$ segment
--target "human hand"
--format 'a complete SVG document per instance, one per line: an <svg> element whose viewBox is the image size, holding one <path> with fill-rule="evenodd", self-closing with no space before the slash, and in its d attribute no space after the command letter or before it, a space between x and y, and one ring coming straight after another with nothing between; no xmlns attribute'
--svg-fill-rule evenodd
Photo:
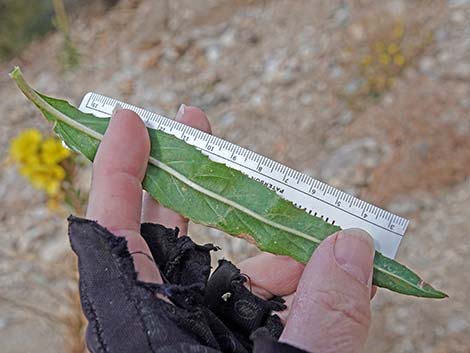
<svg viewBox="0 0 470 353"><path fill-rule="evenodd" d="M371 294L371 276L373 253L372 241L366 233L355 230L333 235L324 241L316 251L306 268L290 258L263 253L239 264L242 273L250 279L249 284L255 294L268 300L275 296L282 296L288 304L288 309L279 314L286 324L281 340L297 347L318 353L327 352L358 352L364 344L367 334L370 318L369 298ZM140 236L141 222L159 223L169 227L178 227L183 235L187 233L188 220L160 205L147 194L142 198L141 184L147 165L150 144L144 125L135 113L122 109L114 115L95 158L87 218L96 220L114 234L126 238L129 251L133 255L134 265L140 281L162 283L160 272L151 259L151 252L145 240ZM184 107L178 114L179 121L210 133L210 126L203 112L194 107Z"/></svg>
<svg viewBox="0 0 470 353"><path fill-rule="evenodd" d="M187 234L188 220L173 211L163 207L148 194L143 192L141 184L146 170L149 157L150 147L149 137L144 124L135 112L122 109L114 112L107 130L96 154L93 166L93 176L86 217L95 220L115 235L125 237L128 243L129 252L133 255L135 268L138 273L139 280L156 283L162 283L162 279L156 266L150 260L152 256L147 244L140 234L141 223L148 222L157 223L169 227L178 227L181 234ZM210 133L211 128L205 115L200 109L182 105L177 113L176 120L182 123Z"/></svg>
<svg viewBox="0 0 470 353"><path fill-rule="evenodd" d="M285 342L302 349L317 353L333 352L338 353L361 352L366 342L370 324L370 300L375 294L377 288L372 285L372 275L374 252L373 240L367 233L359 229L348 229L331 235L320 244L305 267L291 258L264 253L244 261L238 265L241 271L249 276L253 292L264 299L280 296L286 301L287 309L278 314L286 325L279 341Z"/></svg>

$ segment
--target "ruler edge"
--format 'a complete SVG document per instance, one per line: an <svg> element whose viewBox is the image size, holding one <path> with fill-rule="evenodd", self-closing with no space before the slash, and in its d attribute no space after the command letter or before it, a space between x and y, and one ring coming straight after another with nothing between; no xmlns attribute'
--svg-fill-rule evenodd
<svg viewBox="0 0 470 353"><path fill-rule="evenodd" d="M255 155L261 158L264 158L287 168L287 171L291 173L297 173L306 177L312 180L312 184L316 182L320 184L321 187L330 188L334 192L340 192L350 197L354 200L364 204L361 208L365 209L369 207L375 208L380 212L384 212L384 216L390 216L390 221L400 225L404 228L402 233L394 232L387 228L387 231L403 238L410 223L410 220L369 202L361 199L347 192L330 185L327 183L297 170L282 163L256 152L252 151L245 147L239 145L215 135L212 135L193 127L186 125L160 114L122 101L118 99L90 91L83 96L78 109L81 111L82 107L88 109L94 109L87 106L87 102L94 96L102 97L105 98L105 105L106 101L119 103L123 108L132 110L138 114L141 119L146 113L161 118L169 120L176 126L180 126L185 127L199 131L202 136L207 135L208 140L210 138L231 144L232 145ZM371 223L377 227L384 228L384 227L365 219L354 215L363 221ZM395 253L397 253L402 240L400 240ZM338 208L344 212L348 212L342 208ZM293 187L289 185L285 185L291 188ZM103 114L108 114L107 112L103 112ZM290 202L294 202L293 201L286 199ZM320 200L328 204L326 201ZM148 118L145 122L147 123Z"/></svg>

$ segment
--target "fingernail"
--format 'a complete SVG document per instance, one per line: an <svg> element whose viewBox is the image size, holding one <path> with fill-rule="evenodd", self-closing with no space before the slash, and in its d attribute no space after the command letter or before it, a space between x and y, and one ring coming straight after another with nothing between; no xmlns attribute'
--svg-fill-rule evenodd
<svg viewBox="0 0 470 353"><path fill-rule="evenodd" d="M184 115L186 106L185 104L181 104L178 110L176 115L175 120L179 121Z"/></svg>
<svg viewBox="0 0 470 353"><path fill-rule="evenodd" d="M373 240L367 232L359 229L347 229L338 233L334 248L334 254L337 262L341 267L342 269L350 274L359 281L365 285L369 285L369 279L372 273L372 267L374 255L374 245Z"/></svg>
<svg viewBox="0 0 470 353"><path fill-rule="evenodd" d="M118 103L117 102L112 112L111 117L112 119L115 116L118 111L122 110L122 106Z"/></svg>

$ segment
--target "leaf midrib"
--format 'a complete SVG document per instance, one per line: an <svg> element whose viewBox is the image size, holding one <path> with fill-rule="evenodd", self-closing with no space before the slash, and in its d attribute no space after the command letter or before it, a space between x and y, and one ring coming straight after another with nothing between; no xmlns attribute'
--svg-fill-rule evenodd
<svg viewBox="0 0 470 353"><path fill-rule="evenodd" d="M199 185L164 163L151 156L148 159L151 164L161 169L195 190L211 198L215 199L252 217L272 227L280 230L300 237L313 242L319 244L320 240L312 236L297 230L288 227L268 219L246 207L237 203ZM64 114L49 104L33 90L27 84L23 79L24 84L21 87L26 96L36 103L39 108L47 112L53 116L58 120L100 141L101 141L104 135L78 122ZM21 76L17 78L23 78Z"/></svg>
<svg viewBox="0 0 470 353"><path fill-rule="evenodd" d="M189 179L166 164L153 157L149 157L149 163L161 169L195 190L214 199L238 210L272 227L280 230L300 237L318 244L322 241L312 236L270 220L262 216L246 207L224 197L203 187ZM18 67L10 74L17 83L18 87L22 90L24 94L42 110L47 112L57 119L55 122L60 121L83 133L84 133L97 140L101 141L104 135L80 123L69 117L55 108L46 101L26 83ZM413 288L420 289L408 280L400 276L381 267L374 263L374 269L407 284ZM422 287L421 291L426 292Z"/></svg>

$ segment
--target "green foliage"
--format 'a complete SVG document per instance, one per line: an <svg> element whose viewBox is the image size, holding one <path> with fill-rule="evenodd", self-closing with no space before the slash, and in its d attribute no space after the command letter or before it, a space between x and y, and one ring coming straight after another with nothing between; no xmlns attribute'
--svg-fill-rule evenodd
<svg viewBox="0 0 470 353"><path fill-rule="evenodd" d="M73 44L71 39L69 35L64 35L63 42L62 46L58 54L58 60L61 66L63 72L75 69L79 66L80 62L80 54L77 48Z"/></svg>
<svg viewBox="0 0 470 353"><path fill-rule="evenodd" d="M53 0L54 9L55 13L54 23L58 30L63 36L63 42L62 46L59 51L58 56L58 60L63 72L77 68L79 65L79 61L80 55L78 50L73 44L70 34L70 28L69 21L64 2L64 0Z"/></svg>
<svg viewBox="0 0 470 353"><path fill-rule="evenodd" d="M151 148L149 163L143 183L143 187L164 206L174 210L196 222L220 229L231 235L247 238L252 241L262 250L277 254L287 255L305 264L321 240L340 229L297 208L290 202L283 199L274 192L238 171L211 160L194 147L175 137L161 131L149 129ZM18 68L10 74L25 95L38 107L48 121L54 123L54 130L69 147L81 153L92 161L110 119L99 119L90 114L83 113L65 101L45 96L35 91L27 84ZM376 252L374 264L374 284L405 294L433 298L444 298L445 294L436 290L403 265Z"/></svg>
<svg viewBox="0 0 470 353"><path fill-rule="evenodd" d="M53 28L52 22L53 12L52 4L50 0L0 0L0 60L9 58L20 52L30 41L43 35Z"/></svg>

